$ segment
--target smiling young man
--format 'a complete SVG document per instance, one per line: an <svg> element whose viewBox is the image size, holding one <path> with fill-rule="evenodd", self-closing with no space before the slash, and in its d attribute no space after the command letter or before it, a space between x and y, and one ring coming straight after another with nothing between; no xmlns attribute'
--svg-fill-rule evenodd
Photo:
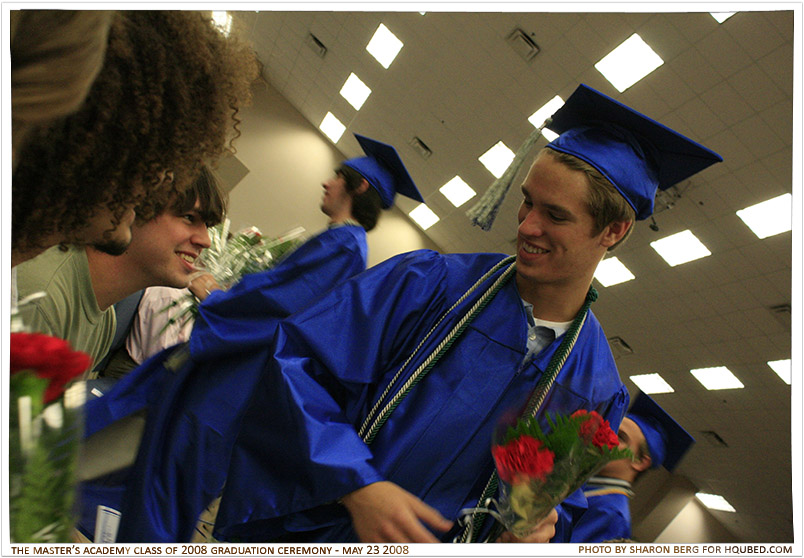
<svg viewBox="0 0 804 558"><path fill-rule="evenodd" d="M43 291L47 296L34 300L22 309L23 318L32 331L38 331L68 340L74 348L88 353L96 364L104 357L111 344L116 324L113 304L139 290L151 286L188 287L196 258L210 243L207 228L220 222L225 211L225 202L214 176L204 167L199 177L185 193L175 195L169 207L159 211L152 220L133 224L130 242L121 254L112 236L108 243L97 243L85 247L72 245L64 249L57 246L18 266L18 289L21 298Z"/></svg>
<svg viewBox="0 0 804 558"><path fill-rule="evenodd" d="M518 250L515 258L499 254L444 254L423 250L394 257L344 282L278 324L271 334L272 343L249 357L258 364L260 377L236 440L215 526L216 539L243 542L363 542L516 541L510 534L492 535L487 499L496 497L490 441L502 418L518 413L532 397L543 402L533 412L546 426L546 413L569 415L579 409L599 411L616 429L628 405L629 395L619 377L604 331L589 307L597 295L590 282L603 255L626 236L634 219L650 216L655 193L720 160L716 154L595 91L581 85L554 117L551 129L562 134L535 161L523 185L523 203L519 211ZM170 525L163 501L140 494L127 498L148 508L123 513L127 541L144 542ZM155 444L139 460L151 464L143 483L154 495L177 482L176 470L193 469L195 462L163 457L165 444ZM523 542L546 542L554 536L559 514L554 512ZM212 391L206 396L209 414L219 403L220 391ZM190 435L180 439L186 447L207 446ZM665 157L668 146L673 154L680 143L683 155ZM622 197L631 213L619 215ZM197 498L189 486L183 497ZM162 409L172 411L172 401L165 401Z"/></svg>

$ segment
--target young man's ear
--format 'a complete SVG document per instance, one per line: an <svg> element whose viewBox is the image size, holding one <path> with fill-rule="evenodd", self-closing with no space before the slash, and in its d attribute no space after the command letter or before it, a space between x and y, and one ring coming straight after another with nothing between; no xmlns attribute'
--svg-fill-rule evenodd
<svg viewBox="0 0 804 558"><path fill-rule="evenodd" d="M362 194L366 192L370 186L369 182L364 178L363 177L360 184L356 190L355 189L355 194Z"/></svg>
<svg viewBox="0 0 804 558"><path fill-rule="evenodd" d="M637 471L641 472L646 470L650 468L652 464L652 460L651 456L646 453L643 453L642 457L632 462L632 467Z"/></svg>
<svg viewBox="0 0 804 558"><path fill-rule="evenodd" d="M634 221L616 221L609 224L604 230L601 239L601 244L607 248L608 248L616 244L623 238L624 238L630 228L634 225Z"/></svg>

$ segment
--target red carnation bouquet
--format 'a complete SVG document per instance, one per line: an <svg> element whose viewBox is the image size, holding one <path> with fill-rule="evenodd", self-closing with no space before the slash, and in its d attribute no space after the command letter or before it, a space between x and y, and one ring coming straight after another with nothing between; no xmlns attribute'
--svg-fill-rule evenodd
<svg viewBox="0 0 804 558"><path fill-rule="evenodd" d="M85 399L85 387L83 383L68 385L90 367L91 359L87 354L72 349L67 341L38 333L16 332L10 334L10 347L9 486L10 532L12 542L70 542L73 523L72 507L74 502L75 468L83 424L81 409Z"/></svg>
<svg viewBox="0 0 804 558"><path fill-rule="evenodd" d="M519 538L525 537L552 509L583 484L609 461L633 457L629 449L618 449L618 438L607 421L594 411L578 410L569 417L559 416L552 418L548 413L549 433L545 433L535 418L521 419L514 425L505 429L493 446L492 451L499 479L500 497L497 506L505 528Z"/></svg>

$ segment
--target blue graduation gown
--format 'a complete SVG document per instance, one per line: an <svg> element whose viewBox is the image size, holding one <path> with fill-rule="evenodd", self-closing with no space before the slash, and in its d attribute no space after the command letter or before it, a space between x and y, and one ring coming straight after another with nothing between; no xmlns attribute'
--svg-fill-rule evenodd
<svg viewBox="0 0 804 558"><path fill-rule="evenodd" d="M180 346L163 351L127 375L105 397L87 403L88 435L118 419L144 408L148 409L146 424L136 462L121 481L117 475L111 483L85 483L81 528L90 537L94 528L95 507L100 504L108 505L123 512L117 542L177 542L190 540L199 514L221 491L240 420L262 369L278 321L312 302L333 286L364 270L367 264L366 232L361 226L345 225L329 228L306 242L270 270L246 276L229 290L213 292L199 308L199 315L189 342L190 358L176 368L169 365L171 355L187 349Z"/></svg>
<svg viewBox="0 0 804 558"><path fill-rule="evenodd" d="M609 541L616 539L631 539L631 519L628 495L620 493L593 495L585 494L587 499L587 510L581 516L579 520L573 527L570 542L575 543L593 543Z"/></svg>
<svg viewBox="0 0 804 558"><path fill-rule="evenodd" d="M461 337L397 408L370 447L356 434L360 424L394 374L438 319L481 275L504 257L499 254L440 254L423 250L393 258L346 282L303 311L278 324L273 348L243 423L232 460L217 519L215 536L221 540L355 541L347 510L334 502L343 495L376 481L389 480L416 495L453 520L463 508L474 506L493 469L490 448L492 432L502 414L521 409L561 341L560 337L519 372L526 350L527 319L513 277L475 319ZM591 311L573 350L545 400L540 416L545 423L545 412L569 414L580 408L599 411L617 429L628 403L628 392L620 380L605 335ZM444 320L408 369L413 371L478 296L474 294L461 304L457 316Z"/></svg>

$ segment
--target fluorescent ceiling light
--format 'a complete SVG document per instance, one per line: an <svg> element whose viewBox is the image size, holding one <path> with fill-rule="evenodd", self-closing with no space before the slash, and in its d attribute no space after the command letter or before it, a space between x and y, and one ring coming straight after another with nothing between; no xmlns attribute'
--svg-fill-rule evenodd
<svg viewBox="0 0 804 558"><path fill-rule="evenodd" d="M788 193L735 212L741 218L750 229L761 239L791 230L792 226L792 195Z"/></svg>
<svg viewBox="0 0 804 558"><path fill-rule="evenodd" d="M495 178L499 178L505 171L513 160L515 155L501 140L485 153L479 157L479 161L488 169Z"/></svg>
<svg viewBox="0 0 804 558"><path fill-rule="evenodd" d="M360 109L367 98L371 93L371 89L366 86L354 73L351 73L339 93L357 110L361 110Z"/></svg>
<svg viewBox="0 0 804 558"><path fill-rule="evenodd" d="M736 511L722 496L718 495L703 493L696 493L696 498L704 504L708 509L731 512Z"/></svg>
<svg viewBox="0 0 804 558"><path fill-rule="evenodd" d="M711 255L710 251L695 237L691 231L686 230L681 232L650 243L651 246L671 267L699 259Z"/></svg>
<svg viewBox="0 0 804 558"><path fill-rule="evenodd" d="M456 207L460 207L464 203L476 195L476 192L458 176L456 176L448 182L438 190Z"/></svg>
<svg viewBox="0 0 804 558"><path fill-rule="evenodd" d="M231 31L232 21L232 15L225 11L213 11L212 14L213 23L227 38Z"/></svg>
<svg viewBox="0 0 804 558"><path fill-rule="evenodd" d="M545 120L553 115L564 104L564 100L559 96L557 95L549 101L535 112L528 118L529 122L536 128L540 127L545 121Z"/></svg>
<svg viewBox="0 0 804 558"><path fill-rule="evenodd" d="M729 18L737 12L710 12L710 14L718 23L722 23Z"/></svg>
<svg viewBox="0 0 804 558"><path fill-rule="evenodd" d="M640 388L641 391L647 394L668 393L673 393L674 389L657 373L652 373L650 374L646 374L630 376L631 381Z"/></svg>
<svg viewBox="0 0 804 558"><path fill-rule="evenodd" d="M334 143L336 144L345 130L345 126L330 112L328 112L318 128Z"/></svg>
<svg viewBox="0 0 804 558"><path fill-rule="evenodd" d="M644 42L638 34L635 33L596 64L595 68L621 93L663 64L663 60Z"/></svg>
<svg viewBox="0 0 804 558"><path fill-rule="evenodd" d="M621 263L617 257L610 257L601 261L596 270L594 276L604 287L607 287L632 280L636 277Z"/></svg>
<svg viewBox="0 0 804 558"><path fill-rule="evenodd" d="M744 388L744 385L734 376L732 372L725 367L713 367L711 368L694 369L690 371L695 378L708 390L737 389Z"/></svg>
<svg viewBox="0 0 804 558"><path fill-rule="evenodd" d="M773 361L766 362L786 384L791 385L791 368L792 368L790 359L783 360Z"/></svg>
<svg viewBox="0 0 804 558"><path fill-rule="evenodd" d="M434 224L439 221L439 217L425 204L421 204L408 214L423 230L426 230Z"/></svg>
<svg viewBox="0 0 804 558"><path fill-rule="evenodd" d="M542 136L544 136L547 141L551 142L555 140L560 135L547 128L542 129Z"/></svg>
<svg viewBox="0 0 804 558"><path fill-rule="evenodd" d="M387 69L393 61L404 44L384 25L380 24L366 48L369 53L373 55L382 66Z"/></svg>

